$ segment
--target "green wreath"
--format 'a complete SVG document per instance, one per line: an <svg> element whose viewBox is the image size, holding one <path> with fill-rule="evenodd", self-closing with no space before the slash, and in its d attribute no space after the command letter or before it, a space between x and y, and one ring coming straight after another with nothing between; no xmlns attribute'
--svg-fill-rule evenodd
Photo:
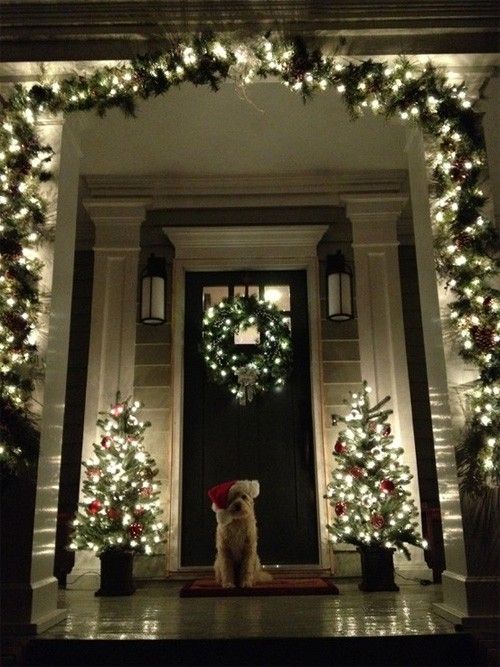
<svg viewBox="0 0 500 667"><path fill-rule="evenodd" d="M203 353L210 379L218 384L226 386L242 405L252 401L255 394L282 387L291 370L292 352L290 330L283 313L272 303L252 296L223 299L217 306L208 309L203 320L202 335ZM239 345L234 342L234 336L254 326L258 329L260 339L253 345Z"/></svg>

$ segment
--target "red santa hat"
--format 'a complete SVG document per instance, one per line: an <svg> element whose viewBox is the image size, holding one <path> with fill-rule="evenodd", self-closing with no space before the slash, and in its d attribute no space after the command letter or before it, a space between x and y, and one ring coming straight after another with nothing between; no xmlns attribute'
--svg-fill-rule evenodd
<svg viewBox="0 0 500 667"><path fill-rule="evenodd" d="M229 503L228 498L231 487L236 484L236 480L224 482L217 485L209 489L208 493L209 497L212 502L212 508L214 511L226 509Z"/></svg>
<svg viewBox="0 0 500 667"><path fill-rule="evenodd" d="M255 499L259 494L260 489L258 480L234 480L221 483L208 490L208 495L212 503L212 508L216 513L227 509L231 501L231 496L234 496L238 491L246 494Z"/></svg>

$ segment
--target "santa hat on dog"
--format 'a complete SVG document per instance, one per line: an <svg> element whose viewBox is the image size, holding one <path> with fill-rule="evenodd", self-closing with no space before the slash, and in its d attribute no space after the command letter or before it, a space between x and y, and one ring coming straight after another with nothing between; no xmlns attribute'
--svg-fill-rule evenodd
<svg viewBox="0 0 500 667"><path fill-rule="evenodd" d="M226 523L228 519L228 513L226 511L236 493L245 493L252 498L256 498L259 494L260 489L258 480L232 480L217 485L208 490L208 495L212 503L212 508L216 515L219 523Z"/></svg>

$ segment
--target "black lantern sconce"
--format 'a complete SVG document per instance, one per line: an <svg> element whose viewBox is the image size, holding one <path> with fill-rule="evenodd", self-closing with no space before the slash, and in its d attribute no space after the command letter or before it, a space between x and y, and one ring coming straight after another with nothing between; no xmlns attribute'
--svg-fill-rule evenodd
<svg viewBox="0 0 500 667"><path fill-rule="evenodd" d="M165 323L165 296L166 270L165 259L161 257L155 257L154 252L149 258L146 266L141 273L141 293L140 316L140 322L144 324L153 325L159 325Z"/></svg>
<svg viewBox="0 0 500 667"><path fill-rule="evenodd" d="M327 285L327 318L333 321L346 321L354 318L353 287L353 280L352 271L346 262L344 256L340 250L336 254L327 256L327 267L326 271Z"/></svg>

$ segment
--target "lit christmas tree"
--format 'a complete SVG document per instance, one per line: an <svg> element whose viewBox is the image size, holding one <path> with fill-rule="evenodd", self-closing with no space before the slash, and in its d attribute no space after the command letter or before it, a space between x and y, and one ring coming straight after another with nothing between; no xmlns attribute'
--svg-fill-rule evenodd
<svg viewBox="0 0 500 667"><path fill-rule="evenodd" d="M158 473L155 462L142 446L145 430L151 423L140 421L136 415L142 404L130 399L121 401L119 393L109 413L103 412L97 424L103 432L99 443L93 445L95 455L83 463L86 478L83 483L84 502L79 503L81 508L74 522L74 529L70 549L92 550L98 555L111 551L131 551L137 553L152 554L154 546L162 541L166 526L156 519L162 511L158 505L159 483L152 480Z"/></svg>
<svg viewBox="0 0 500 667"><path fill-rule="evenodd" d="M339 433L333 452L337 464L327 488L327 497L336 514L333 524L327 526L333 542L354 544L359 547L380 547L401 549L408 559L410 555L405 543L425 548L427 543L420 537L418 527L418 512L407 488L412 478L408 467L399 461L404 449L394 444L390 423L386 421L392 410L382 408L391 398L387 396L373 407L370 407L369 394L371 390L365 381L360 392L351 394L351 411L346 417L332 415L332 423L342 422L347 426Z"/></svg>

